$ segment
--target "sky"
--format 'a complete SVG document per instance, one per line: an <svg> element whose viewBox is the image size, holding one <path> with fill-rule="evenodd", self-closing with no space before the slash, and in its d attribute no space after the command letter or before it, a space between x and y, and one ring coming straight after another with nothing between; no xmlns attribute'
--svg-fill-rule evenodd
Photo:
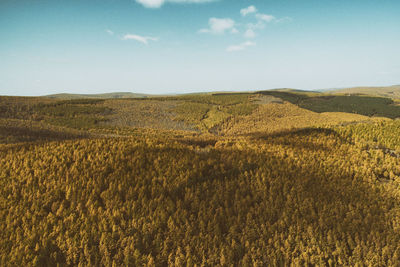
<svg viewBox="0 0 400 267"><path fill-rule="evenodd" d="M248 91L278 88L294 88L307 90L361 86L380 86L400 84L400 1L395 0L173 0L0 0L0 95L43 95L59 93L81 93L130 92L153 94L165 94L216 91Z"/></svg>

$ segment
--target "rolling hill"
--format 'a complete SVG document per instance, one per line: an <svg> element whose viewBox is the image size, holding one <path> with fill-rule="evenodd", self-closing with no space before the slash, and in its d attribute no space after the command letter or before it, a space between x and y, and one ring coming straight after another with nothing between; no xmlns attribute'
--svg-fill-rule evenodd
<svg viewBox="0 0 400 267"><path fill-rule="evenodd" d="M356 87L350 88L336 89L328 92L331 92L329 93L345 94L358 95L362 95L377 96L390 98L395 99L400 99L400 85L392 85L394 86L382 87Z"/></svg>
<svg viewBox="0 0 400 267"><path fill-rule="evenodd" d="M0 97L0 266L400 266L400 119L400 110L392 98L369 95L279 89L269 91L192 94L168 96L131 97L136 94L63 95L54 97Z"/></svg>
<svg viewBox="0 0 400 267"><path fill-rule="evenodd" d="M111 99L118 98L116 99L123 98L142 98L150 96L146 94L142 94L127 92L116 92L114 93L93 94L72 94L66 93L47 95L43 97L45 97L57 99L84 99L88 98L101 99Z"/></svg>

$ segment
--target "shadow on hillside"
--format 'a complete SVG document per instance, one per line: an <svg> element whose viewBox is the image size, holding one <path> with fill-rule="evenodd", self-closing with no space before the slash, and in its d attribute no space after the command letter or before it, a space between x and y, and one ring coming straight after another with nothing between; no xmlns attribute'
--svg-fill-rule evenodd
<svg viewBox="0 0 400 267"><path fill-rule="evenodd" d="M400 240L400 234L394 230L388 217L392 209L390 197L382 195L382 191L377 190L376 185L357 179L352 172L340 170L332 170L328 171L319 167L314 162L300 167L293 162L293 158L284 158L276 156L270 156L280 163L279 166L271 166L270 173L281 173L280 177L269 177L264 187L255 189L259 177L250 177L246 183L240 183L241 191L247 191L253 198L251 205L246 207L250 217L255 218L249 213L262 207L275 207L273 212L264 223L287 236L289 227L295 225L304 233L308 229L312 229L313 238L319 243L334 247L339 243L348 249L348 256L352 255L355 247L349 247L348 240L358 240L360 245L364 244L364 248L371 249L371 241L378 237L380 243L386 240ZM229 150L214 154L209 157L217 157L220 162L226 166L226 173L216 174L211 166L204 166L203 177L193 177L186 183L179 186L175 192L175 201L184 201L184 194L188 187L192 188L191 192L195 192L195 188L210 188L206 191L202 191L198 197L202 199L213 199L217 193L222 198L230 199L228 189L220 191L224 183L231 183L235 179L239 185L240 180L245 179L242 172L251 173L258 173L263 162L245 164L245 169L238 167L242 162L224 162L222 154L229 153L238 159L261 158L266 155L252 152L236 151ZM228 209L224 213L235 217L239 215L228 206L221 205L223 209ZM234 225L229 225L229 219L222 229L222 235L229 235L229 229ZM273 191L280 193L273 197L267 197L271 191L270 185L274 185ZM334 132L321 130L317 133L337 136ZM317 161L324 162L326 155L321 155ZM300 136L311 129L297 131ZM231 198L227 203L233 206L237 206ZM332 234L332 241L327 238L328 234ZM255 220L251 225L258 225L259 222ZM208 182L215 186L205 186ZM210 202L208 208L214 208ZM282 228L282 224L286 224L286 228ZM323 260L328 262L328 256ZM286 136L280 133L279 137ZM314 151L317 156L319 151ZM281 240L282 244L286 240Z"/></svg>
<svg viewBox="0 0 400 267"><path fill-rule="evenodd" d="M182 144L187 145L194 146L198 147L203 148L210 146L214 146L217 142L217 140L215 139L203 139L203 140L196 138L190 138L182 139L184 138L180 138L176 140Z"/></svg>
<svg viewBox="0 0 400 267"><path fill-rule="evenodd" d="M323 143L318 142L319 139L324 138L331 138L337 140L338 143L353 144L351 140L344 137L332 129L326 128L316 128L311 127L307 128L289 130L285 130L273 133L267 133L261 132L253 133L246 135L253 140L261 140L261 141L273 144L286 146L294 148L300 148L310 150L321 150L328 151L335 150L335 147L330 147L322 142Z"/></svg>
<svg viewBox="0 0 400 267"><path fill-rule="evenodd" d="M394 119L395 118L400 117L400 106L395 105L393 100L389 98L360 95L323 95L315 93L305 93L281 91L262 91L257 93L265 95L271 95L299 106L300 107L311 111L320 113L325 112L342 112L358 114L368 116L386 117Z"/></svg>
<svg viewBox="0 0 400 267"><path fill-rule="evenodd" d="M57 141L82 138L88 137L88 135L75 133L71 133L54 130L35 127L15 126L0 126L0 143L7 143L9 144L14 143L25 142L48 141Z"/></svg>
<svg viewBox="0 0 400 267"><path fill-rule="evenodd" d="M79 208L56 219L61 221L71 214L88 217L90 222L98 222L98 218L105 217L101 222L109 220L119 232L108 243L112 249L105 256L99 248L99 243L83 240L80 244L86 245L98 254L111 259L121 251L121 240L134 236L136 244L140 244L140 253L157 256L157 266L167 266L169 252L182 244L188 245L193 259L212 258L224 248L231 251L234 242L239 249L235 250L234 265L238 265L245 254L254 255L257 251L276 250L277 254L290 252L289 257L300 251L321 257L320 266L328 265L329 258L337 261L339 256L349 259L354 256L355 260L363 261L372 254L381 255L384 247L387 255L393 255L400 239L400 233L393 228L391 214L398 214L395 203L386 190L379 190L379 184L366 183L355 177L346 159L338 158L346 168L324 168L331 157L315 151L300 156L307 164L299 166L294 158L285 158L277 154L248 150L226 149L212 150L205 158L197 157L192 149L181 147L152 147L144 146L119 146L126 156L119 158L110 156L113 168L93 169L86 167L76 171L74 184L83 183L75 188L86 188L82 192L96 192L109 203L101 207L92 200L90 194L82 194L79 203L90 203L92 212L83 213ZM80 229L82 236L91 234L100 240L100 224L86 225L87 221L78 219L73 223L64 223L64 232ZM53 257L49 252L57 252L59 263L65 263L65 251L58 251L58 247L50 243L38 251L43 265L53 263ZM306 129L287 135L283 133L274 138L286 138L292 143L311 133L326 137L335 134L323 129ZM39 199L48 195L55 196L57 187L41 190L46 184L42 182L31 184ZM137 217L146 222L144 228L125 227L124 221L138 221ZM66 179L61 176L51 176L51 183L64 184ZM14 198L4 198L4 205L15 205ZM111 214L121 210L124 215L114 220ZM121 207L136 206L131 213L126 213ZM169 240L170 244L152 242L157 235L159 240ZM26 228L35 226L33 220L26 220ZM166 176L165 184L158 181L157 176ZM19 198L20 205L25 207L24 198ZM84 154L94 154L98 151L93 149ZM51 216L43 216L44 220L50 220ZM167 254L160 254L161 250L167 250ZM163 211L155 213L156 207ZM13 223L16 232L19 226ZM208 262L212 266L219 262ZM101 189L100 183L104 183L105 187ZM289 247L283 244L293 242ZM340 265L354 265L349 262ZM52 171L52 166L44 166ZM110 172L106 177L102 172ZM139 203L145 203L141 209ZM282 266L290 265L287 261ZM135 174L134 169L141 170ZM172 230L168 227L171 221ZM99 179L100 175L107 178Z"/></svg>

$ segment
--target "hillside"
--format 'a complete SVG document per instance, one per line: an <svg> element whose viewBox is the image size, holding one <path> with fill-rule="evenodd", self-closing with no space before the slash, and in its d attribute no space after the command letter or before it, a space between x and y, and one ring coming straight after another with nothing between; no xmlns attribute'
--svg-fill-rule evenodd
<svg viewBox="0 0 400 267"><path fill-rule="evenodd" d="M123 98L139 98L148 97L149 95L144 94L140 94L128 92L117 92L113 93L95 94L69 94L67 93L55 94L44 96L45 97L57 99L62 99L66 100L75 99L84 99L88 98L101 99L109 99L118 98L116 99Z"/></svg>
<svg viewBox="0 0 400 267"><path fill-rule="evenodd" d="M297 91L299 90L272 90L268 91L261 91L256 93L264 95L277 97L303 108L317 113L330 112L341 112L357 114L373 117L386 117L394 119L399 117L400 105L396 100L390 97L386 97L370 95L356 94L349 94L329 92Z"/></svg>
<svg viewBox="0 0 400 267"><path fill-rule="evenodd" d="M44 97L0 97L0 266L297 266L398 266L400 262L400 119L400 107L390 98L281 89L272 91L198 94L137 98L93 98L63 99Z"/></svg>
<svg viewBox="0 0 400 267"><path fill-rule="evenodd" d="M358 87L350 88L338 89L330 91L332 93L348 94L357 95L365 95L374 96L385 97L395 99L400 99L400 85L393 85L395 86L381 87Z"/></svg>

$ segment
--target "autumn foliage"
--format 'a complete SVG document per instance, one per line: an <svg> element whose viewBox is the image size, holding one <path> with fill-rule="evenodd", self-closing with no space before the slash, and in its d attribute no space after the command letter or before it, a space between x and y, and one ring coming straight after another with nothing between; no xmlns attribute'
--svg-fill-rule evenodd
<svg viewBox="0 0 400 267"><path fill-rule="evenodd" d="M400 264L400 140L398 132L400 120L376 120L365 116L343 113L336 116L304 110L288 102L263 104L242 115L226 112L240 107L235 96L226 105L206 96L195 103L234 116L224 118L215 133L192 131L149 129L152 124L143 124L144 128L134 128L137 118L118 119L116 114L128 115L133 103L160 113L154 120L166 118L172 123L178 119L170 117L181 108L190 109L176 99L168 104L159 99L145 100L127 100L83 103L79 102L20 104L20 113L32 108L34 116L43 116L26 120L12 115L14 106L10 104L7 108L8 115L0 119L0 133L3 137L0 147L0 266L310 266L396 266ZM73 105L72 109L65 113L67 117L104 117L105 121L91 125L89 129L50 124L50 118L64 118L49 111ZM10 126L20 130L22 136L13 136ZM293 120L293 127L286 127L283 122ZM93 113L79 112L89 108ZM243 105L255 105L252 101ZM170 112L164 116L162 110Z"/></svg>

